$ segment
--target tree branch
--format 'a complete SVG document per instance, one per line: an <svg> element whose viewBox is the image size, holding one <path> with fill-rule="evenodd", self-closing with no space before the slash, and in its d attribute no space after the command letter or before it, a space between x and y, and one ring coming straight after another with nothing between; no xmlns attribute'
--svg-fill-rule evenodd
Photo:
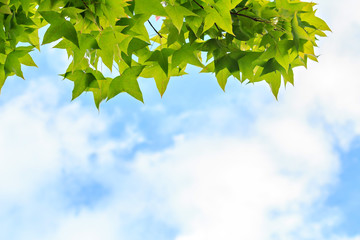
<svg viewBox="0 0 360 240"><path fill-rule="evenodd" d="M164 38L163 37L155 28L149 20L147 20L147 21L150 25L152 28L157 34L160 38Z"/></svg>
<svg viewBox="0 0 360 240"><path fill-rule="evenodd" d="M197 0L192 0L201 8L203 9L205 8L196 1Z"/></svg>
<svg viewBox="0 0 360 240"><path fill-rule="evenodd" d="M270 23L272 22L266 19L262 19L257 17L252 17L244 14L232 12L229 12L233 15L235 15L245 17L250 19L254 21L266 23Z"/></svg>
<svg viewBox="0 0 360 240"><path fill-rule="evenodd" d="M242 9L238 10L238 12L243 11L249 9L249 7L243 7Z"/></svg>

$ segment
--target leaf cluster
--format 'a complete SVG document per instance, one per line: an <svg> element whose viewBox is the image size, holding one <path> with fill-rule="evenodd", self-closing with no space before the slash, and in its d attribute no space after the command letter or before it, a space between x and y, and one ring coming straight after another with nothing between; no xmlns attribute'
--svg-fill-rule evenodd
<svg viewBox="0 0 360 240"><path fill-rule="evenodd" d="M0 90L8 76L16 75L23 78L21 65L36 66L29 53L35 49L40 49L39 29L47 26L41 45L57 41L55 48L65 49L71 61L66 72L61 76L74 82L74 88L72 94L74 99L86 91L93 93L96 107L104 100L108 100L123 92L127 93L138 100L144 101L138 82L139 77L154 79L160 94L164 94L170 78L183 75L188 64L201 68L201 72L214 73L220 86L224 90L229 77L233 76L242 82L252 83L266 80L276 98L282 81L293 84L293 68L299 66L307 66L308 59L318 61L314 51L318 36L326 36L324 32L330 30L323 20L315 16L314 3L297 0L111 0L0 0L0 77ZM153 15L163 17L161 29L156 29L149 20ZM106 76L100 69L102 64L112 71L116 72L118 76L114 78Z"/></svg>

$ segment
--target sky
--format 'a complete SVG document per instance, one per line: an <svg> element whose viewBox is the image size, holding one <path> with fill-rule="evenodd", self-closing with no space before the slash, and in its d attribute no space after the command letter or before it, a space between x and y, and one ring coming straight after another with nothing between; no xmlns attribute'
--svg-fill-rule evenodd
<svg viewBox="0 0 360 240"><path fill-rule="evenodd" d="M8 79L0 96L0 239L19 240L104 240L216 240L220 239L277 240L360 240L360 97L360 83L357 71L360 65L360 20L358 13L360 2L356 0L318 0L317 15L326 20L333 31L318 44L319 63L310 63L307 69L295 70L295 86L282 86L277 102L266 84L243 85L231 78L224 94L212 74L198 74L198 68L189 68L189 75L171 79L166 94L161 98L158 93L154 81L150 79L140 79L145 105L123 93L101 106L100 112L94 107L91 94L85 94L71 102L72 83L57 76L67 68L66 54L47 45L42 47L41 54L34 52L33 56L39 68L24 68L25 81L15 77Z"/></svg>

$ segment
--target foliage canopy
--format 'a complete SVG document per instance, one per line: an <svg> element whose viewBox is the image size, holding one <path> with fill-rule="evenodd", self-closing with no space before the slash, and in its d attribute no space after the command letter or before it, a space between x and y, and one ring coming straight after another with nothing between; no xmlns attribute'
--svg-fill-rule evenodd
<svg viewBox="0 0 360 240"><path fill-rule="evenodd" d="M36 66L29 53L36 48L40 50L39 28L48 26L41 43L46 44L59 40L55 48L65 49L72 62L62 76L74 82L73 100L85 91L92 91L97 108L101 101L110 99L123 91L143 102L143 97L138 82L139 77L154 78L160 94L164 94L170 77L183 75L188 64L201 68L201 72L215 73L219 85L224 90L229 77L233 76L242 82L256 82L266 80L276 98L282 80L293 85L293 67L306 66L308 59L317 60L314 50L318 36L326 36L324 31L330 30L326 23L315 15L314 3L296 0L77 0L0 0L0 77L0 90L8 76L16 75L23 78L21 65ZM99 64L104 64L107 68L119 74L116 78L106 77L99 69ZM161 29L156 29L149 20L153 15L163 17Z"/></svg>

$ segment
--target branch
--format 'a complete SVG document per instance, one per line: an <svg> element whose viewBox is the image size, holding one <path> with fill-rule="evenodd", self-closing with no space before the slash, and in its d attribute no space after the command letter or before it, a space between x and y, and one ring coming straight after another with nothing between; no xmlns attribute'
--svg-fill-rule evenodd
<svg viewBox="0 0 360 240"><path fill-rule="evenodd" d="M147 20L147 21L150 25L152 28L157 34L160 38L164 38L163 37L155 28L149 20Z"/></svg>
<svg viewBox="0 0 360 240"><path fill-rule="evenodd" d="M242 9L238 10L238 12L243 11L249 9L249 7L243 7Z"/></svg>
<svg viewBox="0 0 360 240"><path fill-rule="evenodd" d="M270 23L272 22L266 19L262 19L257 17L252 17L244 14L232 12L230 12L231 14L244 17L248 18L254 21L266 23Z"/></svg>
<svg viewBox="0 0 360 240"><path fill-rule="evenodd" d="M203 9L205 8L196 1L197 0L192 0L201 8Z"/></svg>
<svg viewBox="0 0 360 240"><path fill-rule="evenodd" d="M85 6L86 8L90 10L89 6L87 4L84 0L82 0L82 2Z"/></svg>

